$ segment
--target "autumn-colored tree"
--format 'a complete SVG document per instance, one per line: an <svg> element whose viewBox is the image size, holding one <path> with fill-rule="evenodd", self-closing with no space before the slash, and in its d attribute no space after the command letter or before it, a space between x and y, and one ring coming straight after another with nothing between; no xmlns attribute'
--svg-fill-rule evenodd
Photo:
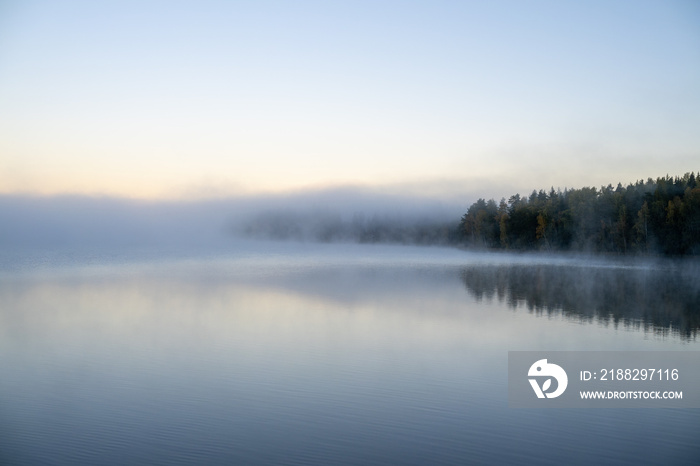
<svg viewBox="0 0 700 466"><path fill-rule="evenodd" d="M658 252L669 255L700 254L700 185L694 172L680 177L668 176L638 181L625 187L619 182L615 188L611 185L599 188L589 187L556 191L552 188L549 193L535 190L526 198L516 194L496 205L495 201L480 199L470 207L460 223L460 237L467 243L482 247L495 248L565 250L571 249L612 253L649 253Z"/></svg>

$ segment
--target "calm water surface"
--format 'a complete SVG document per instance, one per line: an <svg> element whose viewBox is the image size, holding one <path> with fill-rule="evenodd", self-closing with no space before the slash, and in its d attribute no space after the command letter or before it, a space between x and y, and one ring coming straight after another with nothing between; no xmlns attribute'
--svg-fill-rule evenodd
<svg viewBox="0 0 700 466"><path fill-rule="evenodd" d="M699 464L700 410L515 410L507 407L507 350L700 350L696 334L700 324L700 280L693 266L544 256L469 253L452 249L388 246L237 243L225 249L163 252L143 251L62 251L3 254L0 278L0 464L564 464Z"/></svg>

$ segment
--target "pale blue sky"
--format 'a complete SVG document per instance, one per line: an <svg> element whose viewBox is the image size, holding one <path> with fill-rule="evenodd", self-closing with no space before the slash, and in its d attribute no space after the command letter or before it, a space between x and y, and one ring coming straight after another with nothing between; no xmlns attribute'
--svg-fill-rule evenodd
<svg viewBox="0 0 700 466"><path fill-rule="evenodd" d="M152 198L212 196L355 185L445 197L481 190L489 197L535 188L598 185L700 169L700 8L695 1L649 1L352 2L0 1L0 192L83 193Z"/></svg>

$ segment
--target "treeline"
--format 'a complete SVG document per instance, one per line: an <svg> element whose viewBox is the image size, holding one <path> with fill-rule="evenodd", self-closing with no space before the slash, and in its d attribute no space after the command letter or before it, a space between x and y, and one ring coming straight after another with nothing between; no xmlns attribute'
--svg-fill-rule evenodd
<svg viewBox="0 0 700 466"><path fill-rule="evenodd" d="M661 177L614 188L610 184L606 187L541 191L533 191L528 198L517 194L499 201L480 199L470 206L459 224L457 236L461 241L473 246L500 249L527 250L563 250L614 253L662 253L668 255L700 254L700 184L693 172L680 177Z"/></svg>
<svg viewBox="0 0 700 466"><path fill-rule="evenodd" d="M246 223L241 232L250 237L284 240L328 242L391 243L424 245L451 244L455 242L454 221L442 220L434 218L405 218L382 215L374 215L369 217L359 214L354 215L351 219L343 219L339 214L327 213L278 212L261 213Z"/></svg>

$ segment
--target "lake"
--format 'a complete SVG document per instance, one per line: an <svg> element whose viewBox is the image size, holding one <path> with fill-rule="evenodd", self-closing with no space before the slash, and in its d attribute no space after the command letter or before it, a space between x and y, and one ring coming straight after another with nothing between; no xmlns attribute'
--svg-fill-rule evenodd
<svg viewBox="0 0 700 466"><path fill-rule="evenodd" d="M529 254L478 253L446 248L375 245L235 241L228 245L177 250L64 250L2 253L0 272L0 464L434 464L699 464L700 410L656 409L529 410L508 408L507 368L508 350L700 350L700 280L696 264Z"/></svg>

